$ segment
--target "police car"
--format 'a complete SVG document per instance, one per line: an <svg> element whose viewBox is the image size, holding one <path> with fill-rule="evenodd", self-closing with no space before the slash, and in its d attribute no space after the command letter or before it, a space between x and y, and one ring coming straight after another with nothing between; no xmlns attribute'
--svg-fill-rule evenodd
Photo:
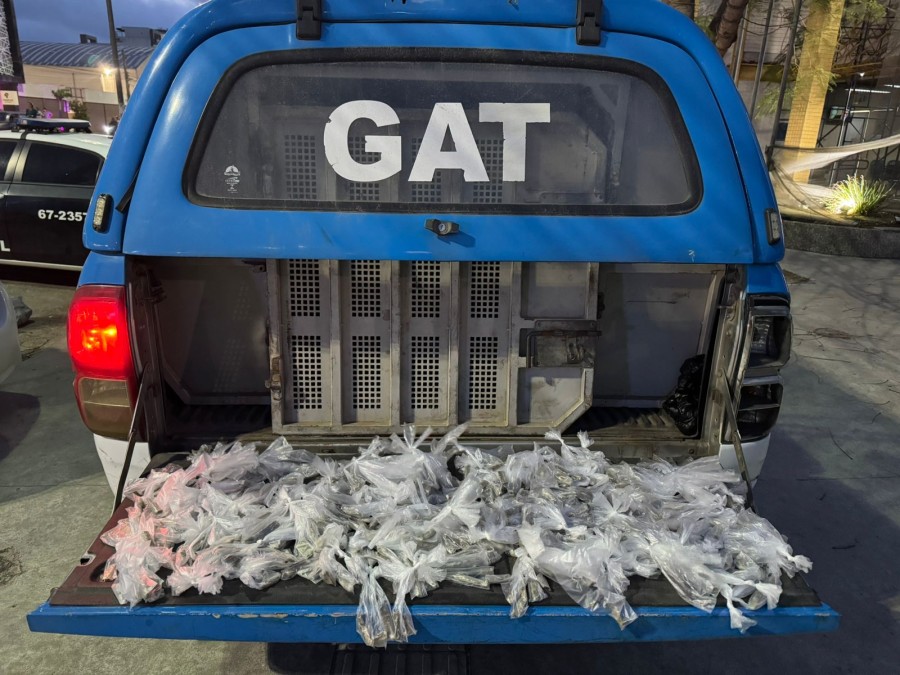
<svg viewBox="0 0 900 675"><path fill-rule="evenodd" d="M82 229L92 192L110 145L110 138L84 133L55 133L47 129L43 134L29 130L20 132L0 130L0 264L70 270L80 270L88 253L82 243Z"/></svg>

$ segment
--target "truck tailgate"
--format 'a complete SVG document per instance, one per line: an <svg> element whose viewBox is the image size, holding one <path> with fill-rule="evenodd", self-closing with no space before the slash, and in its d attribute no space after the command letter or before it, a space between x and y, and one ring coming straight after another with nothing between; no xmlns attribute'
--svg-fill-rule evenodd
<svg viewBox="0 0 900 675"><path fill-rule="evenodd" d="M277 584L263 591L250 589L237 580L226 581L220 595L198 595L193 589L178 597L168 596L152 605L119 606L109 583L99 580L112 549L97 537L79 564L48 601L27 616L31 631L99 636L267 642L361 643L356 627L357 597L338 587L313 583L298 577ZM709 614L686 604L664 578L633 578L626 597L640 617L622 631L609 615L591 613L577 605L554 583L547 599L531 607L522 619L509 619L509 608L499 587L478 590L446 583L426 597L409 602L417 631L409 642L425 644L550 643L687 640L742 636L729 626L729 614L723 602ZM836 630L840 617L798 576L783 579L784 590L777 609L744 612L757 622L743 636L773 635ZM103 528L104 532L125 517L126 500Z"/></svg>

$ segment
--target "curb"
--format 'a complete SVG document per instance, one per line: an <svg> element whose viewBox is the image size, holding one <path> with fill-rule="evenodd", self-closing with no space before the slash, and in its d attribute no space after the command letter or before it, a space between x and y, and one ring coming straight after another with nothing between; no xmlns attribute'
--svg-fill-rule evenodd
<svg viewBox="0 0 900 675"><path fill-rule="evenodd" d="M877 258L900 259L900 227L851 227L818 222L801 221L784 219L785 246L790 249L833 255L867 258Z"/></svg>

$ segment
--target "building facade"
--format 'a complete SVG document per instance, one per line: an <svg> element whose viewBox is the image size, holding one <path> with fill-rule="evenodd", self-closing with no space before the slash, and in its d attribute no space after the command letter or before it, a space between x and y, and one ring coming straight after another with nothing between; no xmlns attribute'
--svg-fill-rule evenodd
<svg viewBox="0 0 900 675"><path fill-rule="evenodd" d="M111 45L86 42L69 44L32 42L24 41L21 45L25 82L19 86L19 110L26 111L31 103L40 110L46 110L55 117L69 117L73 101L84 102L93 127L99 131L120 113L116 90L116 73L112 64ZM119 48L123 91L126 101L152 54L153 47L125 45ZM58 98L57 94L66 90L70 93L65 99Z"/></svg>

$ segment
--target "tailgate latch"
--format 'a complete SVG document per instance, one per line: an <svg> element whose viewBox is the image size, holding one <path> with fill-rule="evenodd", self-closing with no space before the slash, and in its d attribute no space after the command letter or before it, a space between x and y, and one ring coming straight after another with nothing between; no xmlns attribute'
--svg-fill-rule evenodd
<svg viewBox="0 0 900 675"><path fill-rule="evenodd" d="M279 401L282 399L283 387L281 371L281 357L272 357L270 365L270 377L266 382L266 386L271 392L273 400Z"/></svg>
<svg viewBox="0 0 900 675"><path fill-rule="evenodd" d="M600 45L600 29L603 0L578 0L577 8L576 39L577 44L582 45Z"/></svg>
<svg viewBox="0 0 900 675"><path fill-rule="evenodd" d="M322 28L321 24L322 8L321 0L297 0L297 19L296 34L298 39L303 40L317 40L321 38Z"/></svg>

